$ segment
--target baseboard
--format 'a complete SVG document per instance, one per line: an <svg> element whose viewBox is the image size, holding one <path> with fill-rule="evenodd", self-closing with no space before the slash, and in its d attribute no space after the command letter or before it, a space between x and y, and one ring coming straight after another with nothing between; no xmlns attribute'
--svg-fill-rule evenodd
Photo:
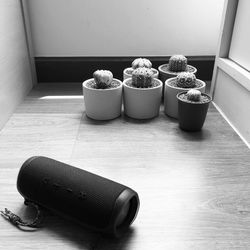
<svg viewBox="0 0 250 250"><path fill-rule="evenodd" d="M36 57L35 60L36 69L38 82L81 82L86 79L92 77L93 72L97 69L108 69L112 71L115 78L122 79L122 74L124 68L130 67L131 63L136 57ZM215 58L215 56L188 56L188 63L193 66L197 68L197 77L200 79L210 81L212 78L213 69ZM159 65L163 64L168 62L169 57L145 57L151 60L154 68L158 68Z"/></svg>

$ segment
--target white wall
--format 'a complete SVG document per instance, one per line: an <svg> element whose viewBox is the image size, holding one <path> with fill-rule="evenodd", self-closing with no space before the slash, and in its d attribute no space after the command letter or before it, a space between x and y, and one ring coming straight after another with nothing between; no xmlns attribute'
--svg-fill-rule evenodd
<svg viewBox="0 0 250 250"><path fill-rule="evenodd" d="M29 8L31 28L34 44L35 56L134 56L138 55L159 56L171 55L177 53L181 53L187 55L214 55L216 51L220 22L224 0L129 0L29 0Z"/></svg>
<svg viewBox="0 0 250 250"><path fill-rule="evenodd" d="M218 68L216 79L216 83L214 93L214 100L213 100L230 122L236 129L248 145L250 145L250 118L249 120L250 114L250 92L245 88L238 82L222 70Z"/></svg>
<svg viewBox="0 0 250 250"><path fill-rule="evenodd" d="M27 43L25 33L20 2L19 0L1 0L0 3L0 129L1 129L16 107L22 100L32 87L32 75L30 66L29 55L27 47Z"/></svg>
<svg viewBox="0 0 250 250"><path fill-rule="evenodd" d="M238 50L237 45L242 45L245 43L241 39L248 38L241 34L243 33L248 26L249 22L249 18L250 12L248 0L238 0L240 1L225 0L225 3L223 12L221 29L219 35L219 40L214 69L211 90L212 95L213 93L213 100L217 108L223 115L250 149L250 72L243 68L240 64L235 62L228 57L231 53L232 47L235 53L243 50ZM239 31L240 39L235 43L231 40L235 39L238 31ZM245 52L247 52L246 48Z"/></svg>
<svg viewBox="0 0 250 250"><path fill-rule="evenodd" d="M249 71L250 71L250 36L249 21L250 5L250 1L248 0L240 0L238 4L236 18L235 16L235 21L231 44L229 55L230 58L236 62Z"/></svg>

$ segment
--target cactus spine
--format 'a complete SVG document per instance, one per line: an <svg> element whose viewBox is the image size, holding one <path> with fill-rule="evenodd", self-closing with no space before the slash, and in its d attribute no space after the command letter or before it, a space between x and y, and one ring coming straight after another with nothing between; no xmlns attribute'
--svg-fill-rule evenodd
<svg viewBox="0 0 250 250"><path fill-rule="evenodd" d="M194 88L196 85L196 78L194 74L192 73L187 72L183 72L179 74L176 78L177 87L184 88Z"/></svg>
<svg viewBox="0 0 250 250"><path fill-rule="evenodd" d="M151 61L145 58L139 58L135 59L132 63L132 68L135 69L139 68L141 67L150 68L152 67L152 63L150 62Z"/></svg>
<svg viewBox="0 0 250 250"><path fill-rule="evenodd" d="M99 89L105 89L111 86L111 84L113 80L113 75L111 71L107 70L97 70L93 73L93 77L95 81L96 88Z"/></svg>
<svg viewBox="0 0 250 250"><path fill-rule="evenodd" d="M137 88L147 88L152 87L153 73L154 72L150 69L143 67L142 68L138 68L133 71L132 74L132 85Z"/></svg>
<svg viewBox="0 0 250 250"><path fill-rule="evenodd" d="M169 67L170 71L177 72L186 71L187 65L187 58L185 56L181 55L173 55L169 60Z"/></svg>
<svg viewBox="0 0 250 250"><path fill-rule="evenodd" d="M198 102L201 100L201 92L199 90L195 89L190 89L187 93L187 98L189 101Z"/></svg>

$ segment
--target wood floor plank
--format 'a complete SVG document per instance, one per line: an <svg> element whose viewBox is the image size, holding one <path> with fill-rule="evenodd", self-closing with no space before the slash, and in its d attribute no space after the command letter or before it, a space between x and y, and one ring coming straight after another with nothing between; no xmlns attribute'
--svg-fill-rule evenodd
<svg viewBox="0 0 250 250"><path fill-rule="evenodd" d="M51 157L114 180L135 189L139 193L141 204L138 216L131 228L122 239L118 240L106 238L99 234L88 231L59 217L48 215L42 228L32 233L22 232L0 218L0 248L7 249L92 249L104 250L131 249L136 250L161 249L250 249L250 151L211 104L206 121L202 132L188 133L180 130L176 120L166 117L162 109L159 118L147 121L137 121L123 115L115 120L98 122L86 117L79 84L71 88L67 85L40 84L30 94L18 108L0 134L0 209L7 207L20 215L29 217L32 213L23 204L23 199L16 190L16 178L22 162L29 156L37 154Z"/></svg>
<svg viewBox="0 0 250 250"><path fill-rule="evenodd" d="M14 114L0 134L0 160L7 160L13 158L27 158L33 155L49 155L50 157L54 157L62 159L69 158L73 149L81 117L82 116L77 114L73 115L41 114Z"/></svg>

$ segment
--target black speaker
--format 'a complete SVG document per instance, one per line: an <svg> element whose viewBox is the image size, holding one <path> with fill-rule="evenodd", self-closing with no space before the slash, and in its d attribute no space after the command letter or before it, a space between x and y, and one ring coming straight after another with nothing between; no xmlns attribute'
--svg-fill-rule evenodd
<svg viewBox="0 0 250 250"><path fill-rule="evenodd" d="M27 202L32 202L51 211L64 217L68 218L89 228L118 237L120 237L128 228L135 218L137 214L139 206L139 198L137 193L131 189L123 185L102 177L72 166L63 163L46 157L38 156L34 156L24 162L19 172L17 182L17 189Z"/></svg>

